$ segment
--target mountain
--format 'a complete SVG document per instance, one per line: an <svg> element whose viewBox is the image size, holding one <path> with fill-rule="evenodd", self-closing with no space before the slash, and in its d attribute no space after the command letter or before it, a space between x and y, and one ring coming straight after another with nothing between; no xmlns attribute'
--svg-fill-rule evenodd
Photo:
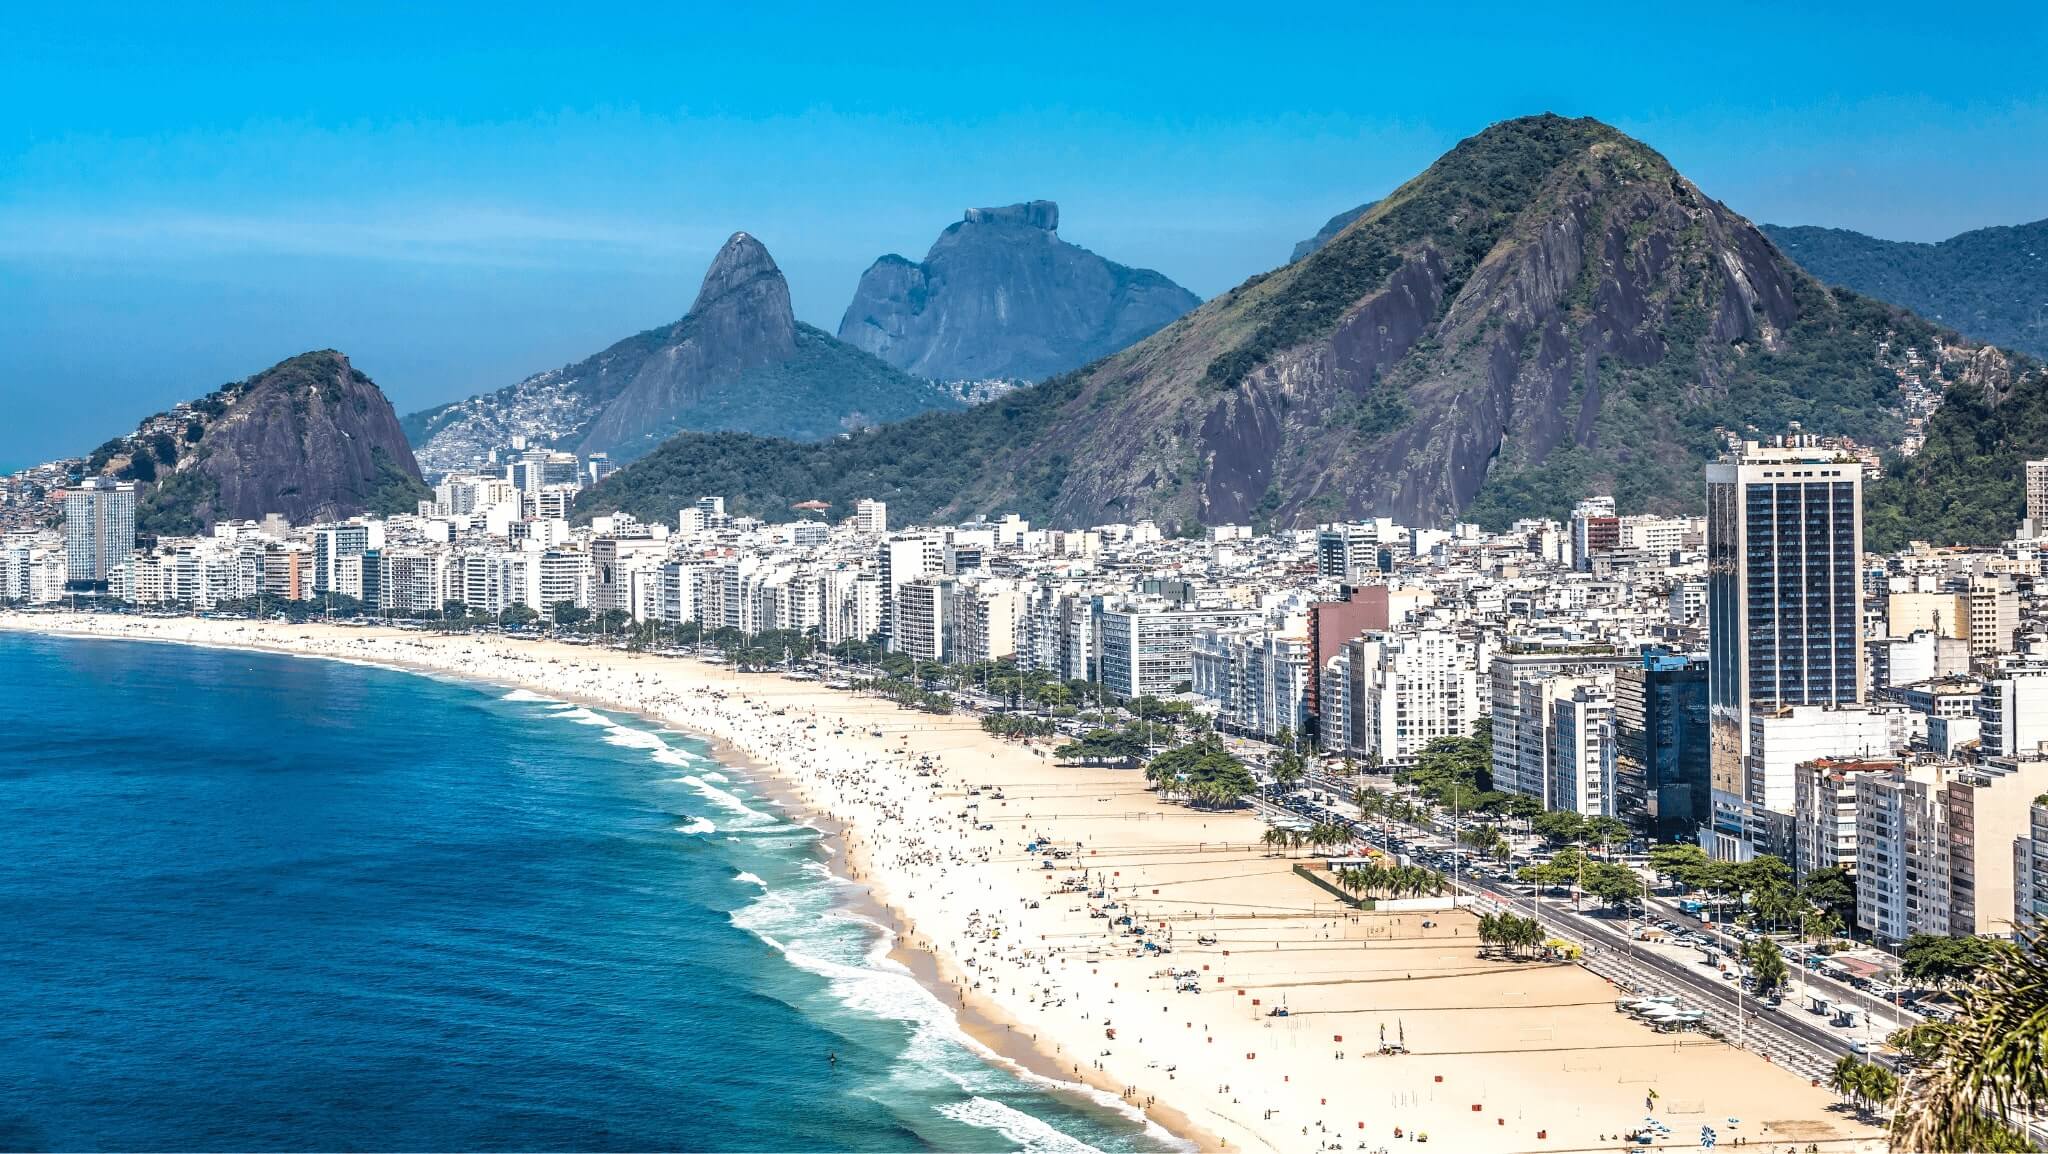
<svg viewBox="0 0 2048 1154"><path fill-rule="evenodd" d="M725 494L740 511L774 517L795 500L881 497L906 521L944 520L1009 509L1054 526L1152 518L1171 530L1231 521L1283 526L1382 514L1412 525L1442 525L1459 516L1497 527L1523 515L1564 516L1578 496L1612 491L1624 510L1697 511L1703 502L1702 465L1730 435L1802 429L1900 446L1943 393L2020 379L2027 367L1896 308L1819 282L1787 259L1752 225L1693 186L1652 149L1597 121L1547 115L1502 122L1462 142L1303 260L1254 278L1109 359L958 415L928 415L838 443L808 446L737 437L684 436L585 495L586 510L617 506L660 519L699 494Z"/></svg>
<svg viewBox="0 0 2048 1154"><path fill-rule="evenodd" d="M2000 357L1978 378L1951 388L1942 407L1929 422L1926 442L1913 457L1888 462L1886 474L1866 485L1865 514L1866 547L1889 552L1916 540L1943 545L1991 546L2010 539L2025 515L2025 461L2048 458L2048 372L2030 360L2005 361ZM1981 351L1989 358L1997 351L1988 347Z"/></svg>
<svg viewBox="0 0 2048 1154"><path fill-rule="evenodd" d="M242 381L231 383L200 399L145 420L134 434L106 442L88 458L88 471L136 480L148 486L138 508L138 529L159 535L191 535L206 531L218 520L254 519L278 512L297 525L367 513L413 512L418 501L430 496L390 403L378 387L336 350L320 350L293 357Z"/></svg>
<svg viewBox="0 0 2048 1154"><path fill-rule="evenodd" d="M1361 205L1337 214L1329 219L1314 236L1295 245L1289 258L1290 262L1298 261L1320 249L1352 223L1370 211L1377 201L1369 201Z"/></svg>
<svg viewBox="0 0 2048 1154"><path fill-rule="evenodd" d="M1155 271L1127 268L1059 238L1057 204L1042 200L1002 207L973 209L943 231L919 264L892 253L879 259L864 274L839 326L838 337L907 372L934 380L1036 380L1081 366L1129 346L1197 306L1200 299Z"/></svg>
<svg viewBox="0 0 2048 1154"><path fill-rule="evenodd" d="M1762 226L1766 234L1789 256L1818 278L1910 309L1978 340L2048 359L2048 219L2018 226L1979 229L1933 244L1879 240L1853 231L1805 226Z"/></svg>
<svg viewBox="0 0 2048 1154"><path fill-rule="evenodd" d="M962 407L955 395L899 371L794 318L785 278L759 239L740 231L715 256L690 311L675 323L628 338L581 362L541 373L496 392L413 414L406 419L406 431L426 468L437 472L469 466L517 436L583 453L603 451L623 461L640 455L680 429L730 429L800 439L816 438L909 416L928 409Z"/></svg>

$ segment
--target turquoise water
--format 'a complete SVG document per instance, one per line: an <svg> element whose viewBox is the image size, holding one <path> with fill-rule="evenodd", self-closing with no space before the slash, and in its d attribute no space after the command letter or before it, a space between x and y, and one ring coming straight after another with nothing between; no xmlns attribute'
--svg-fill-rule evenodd
<svg viewBox="0 0 2048 1154"><path fill-rule="evenodd" d="M1172 1143L1113 1106L984 1062L935 999L884 957L886 933L851 909L816 831L791 822L737 770L719 765L702 742L640 722L527 695L330 662L145 644L0 636L0 1072L0 1147L160 1149L777 1149L864 1150L1167 1149Z"/></svg>

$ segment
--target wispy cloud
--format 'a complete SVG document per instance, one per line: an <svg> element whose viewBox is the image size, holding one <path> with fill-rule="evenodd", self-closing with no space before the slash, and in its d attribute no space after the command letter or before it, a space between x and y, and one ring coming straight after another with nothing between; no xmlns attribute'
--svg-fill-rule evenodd
<svg viewBox="0 0 2048 1154"><path fill-rule="evenodd" d="M727 230L630 219L558 214L498 205L438 205L397 208L314 206L255 214L176 209L96 213L0 208L0 259L144 262L240 257L333 258L379 262L531 269L621 262L638 263L712 251L724 240Z"/></svg>

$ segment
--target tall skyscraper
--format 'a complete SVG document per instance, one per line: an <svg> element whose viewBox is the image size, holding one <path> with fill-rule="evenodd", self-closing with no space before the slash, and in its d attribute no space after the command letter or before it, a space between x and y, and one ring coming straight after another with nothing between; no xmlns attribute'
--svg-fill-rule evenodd
<svg viewBox="0 0 2048 1154"><path fill-rule="evenodd" d="M1811 436L1788 436L1767 444L1744 442L1739 453L1706 467L1708 518L1709 713L1714 820L1723 845L1740 843L1744 854L1761 849L1754 834L1764 823L1752 809L1762 803L1747 758L1752 715L1789 706L1859 702L1865 694L1861 651L1862 583L1861 463L1851 455L1824 446Z"/></svg>
<svg viewBox="0 0 2048 1154"><path fill-rule="evenodd" d="M129 558L134 550L136 491L133 483L92 476L64 496L67 582L104 583L115 567Z"/></svg>

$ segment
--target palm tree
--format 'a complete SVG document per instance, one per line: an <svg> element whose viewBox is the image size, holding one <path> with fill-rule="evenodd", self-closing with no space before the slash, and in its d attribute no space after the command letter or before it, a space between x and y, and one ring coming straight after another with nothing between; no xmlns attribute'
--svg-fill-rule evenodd
<svg viewBox="0 0 2048 1154"><path fill-rule="evenodd" d="M1339 823L1321 819L1313 824L1308 833L1308 841L1311 846L1321 850L1340 845L1350 840L1349 831Z"/></svg>
<svg viewBox="0 0 2048 1154"><path fill-rule="evenodd" d="M1744 944L1741 952L1744 961L1752 970L1757 996L1763 997L1784 986L1789 976L1782 952L1775 941L1766 937L1757 937Z"/></svg>
<svg viewBox="0 0 2048 1154"><path fill-rule="evenodd" d="M1381 798L1377 791L1361 786L1354 790L1351 800L1360 813L1362 819L1369 820L1378 814Z"/></svg>
<svg viewBox="0 0 2048 1154"><path fill-rule="evenodd" d="M1831 1071L1829 1084L1831 1089L1853 1103L1861 1110L1863 1085L1862 1070L1864 1063L1852 1053L1840 1056Z"/></svg>
<svg viewBox="0 0 2048 1154"><path fill-rule="evenodd" d="M1518 957L1523 949L1527 933L1524 923L1525 919L1509 913L1494 915L1495 921L1492 939L1493 944L1509 956Z"/></svg>
<svg viewBox="0 0 2048 1154"><path fill-rule="evenodd" d="M1933 1055L1903 1089L1891 1127L1892 1148L1933 1151L2028 1149L2025 1137L2003 1119L2037 1111L2048 1101L2048 952L2043 930L2025 931L2018 949L1999 950L1978 972L1972 984L1957 991L1961 1011L1953 1023L1926 1023L1909 1031L1909 1050Z"/></svg>

